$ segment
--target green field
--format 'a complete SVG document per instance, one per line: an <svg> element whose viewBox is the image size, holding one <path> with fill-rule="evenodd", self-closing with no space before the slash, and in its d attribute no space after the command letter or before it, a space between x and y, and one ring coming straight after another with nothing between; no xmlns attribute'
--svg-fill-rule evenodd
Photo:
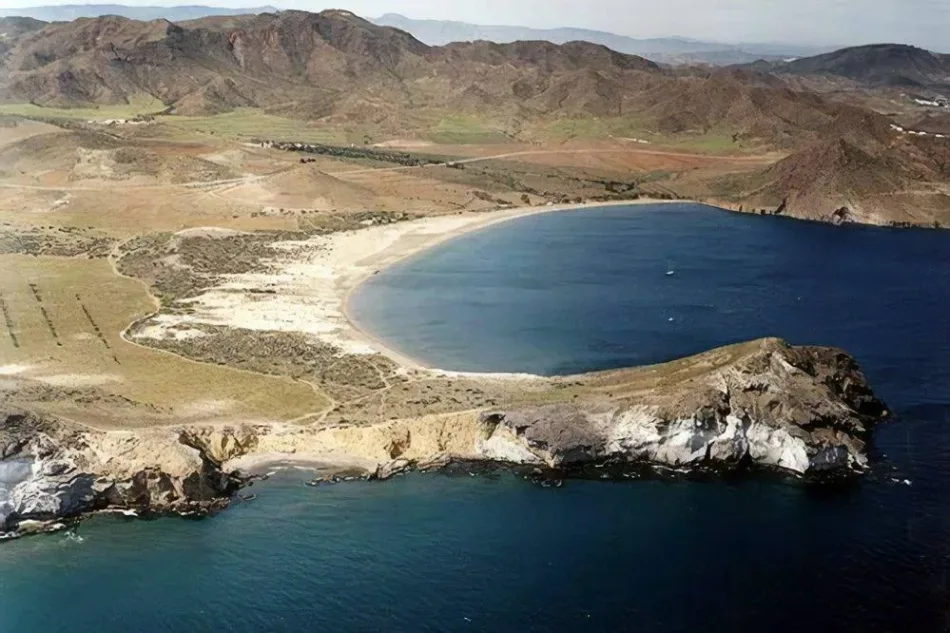
<svg viewBox="0 0 950 633"><path fill-rule="evenodd" d="M759 154L767 149L759 144L751 144L745 140L733 141L731 133L711 132L705 134L697 135L672 135L663 144L668 147L679 148L686 151L704 154L726 155Z"/></svg>
<svg viewBox="0 0 950 633"><path fill-rule="evenodd" d="M0 104L0 116L13 116L39 120L73 122L100 121L112 119L129 119L138 116L153 116L164 132L173 136L192 137L196 134L220 135L229 138L244 140L255 138L265 138L271 140L290 140L308 142L342 143L349 139L345 130L324 125L267 114L263 110L249 108L218 115L196 117L161 114L167 107L159 101L143 101L135 104L102 106L93 108L57 108L43 107L31 104Z"/></svg>
<svg viewBox="0 0 950 633"><path fill-rule="evenodd" d="M131 118L141 115L156 115L167 108L160 100L143 100L131 104L76 108L57 108L43 107L32 104L0 104L0 115L9 115L35 119L80 121Z"/></svg>
<svg viewBox="0 0 950 633"><path fill-rule="evenodd" d="M245 140L254 139L324 143L342 143L348 140L346 130L325 125L268 114L261 110L246 108L223 114L198 117L171 115L159 117L158 120L173 130L177 130L186 135L197 133L220 135L225 137Z"/></svg>
<svg viewBox="0 0 950 633"><path fill-rule="evenodd" d="M454 115L445 117L432 125L431 131L428 136L433 142L445 144L483 144L506 143L511 141L510 137L506 135L502 129L491 122L477 117L464 115Z"/></svg>
<svg viewBox="0 0 950 633"><path fill-rule="evenodd" d="M657 132L654 124L647 120L632 116L613 118L571 118L527 127L521 136L525 140L531 140L545 142L586 141L608 139L641 139L659 147L680 149L685 152L722 155L732 154L759 153L764 147L743 141L734 142L729 131L713 130L703 133L692 133L664 134Z"/></svg>
<svg viewBox="0 0 950 633"><path fill-rule="evenodd" d="M643 138L650 140L659 136L650 130L650 126L645 122L633 116L612 118L568 118L528 127L525 131L525 136L542 141L556 141L600 139L613 137L624 138Z"/></svg>
<svg viewBox="0 0 950 633"><path fill-rule="evenodd" d="M0 104L0 116L15 116L41 120L79 122L129 118L139 115L153 115L157 124L142 133L149 135L187 139L203 135L246 141L257 139L319 143L367 145L394 139L425 139L440 144L496 144L514 142L515 136L507 132L507 125L499 119L477 114L443 113L439 115L412 117L397 129L382 123L352 124L342 125L296 119L270 114L259 108L242 108L228 113L206 116L187 116L159 114L165 107L161 102L145 100L132 104L91 108L49 108L28 104ZM761 152L763 147L742 141L734 142L729 131L713 130L703 133L659 134L652 122L635 116L570 118L540 123L523 123L516 136L518 141L557 143L570 141L621 140L643 139L658 147L675 148L688 152L715 154L740 154Z"/></svg>

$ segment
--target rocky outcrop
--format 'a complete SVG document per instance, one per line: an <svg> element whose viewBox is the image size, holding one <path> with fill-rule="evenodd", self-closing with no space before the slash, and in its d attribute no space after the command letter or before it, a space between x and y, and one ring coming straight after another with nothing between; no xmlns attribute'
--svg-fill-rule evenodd
<svg viewBox="0 0 950 633"><path fill-rule="evenodd" d="M377 468L375 472L371 474L371 478L383 481L391 478L397 475L407 472L413 465L410 460L403 458L396 458L396 459L380 464Z"/></svg>
<svg viewBox="0 0 950 633"><path fill-rule="evenodd" d="M490 411L468 411L360 426L245 425L233 427L166 428L103 432L18 411L0 419L0 538L41 530L97 510L116 509L131 513L206 514L226 505L231 495L245 482L237 469L283 456L350 470L356 467L373 479L386 480L411 468L427 470L460 460L544 467L569 475L588 466L634 467L659 466L680 469L736 470L759 466L807 476L860 473L867 467L866 447L874 424L888 414L883 404L874 396L854 359L839 349L791 346L773 338L716 350L654 367L552 379L544 389L524 393L531 400Z"/></svg>
<svg viewBox="0 0 950 633"><path fill-rule="evenodd" d="M950 198L940 194L947 179L947 144L894 135L886 119L869 116L853 116L850 123L840 122L842 129L796 151L759 172L720 181L715 187L732 188L731 193L704 199L707 203L733 210L764 215L776 215L839 225L851 223L942 228L950 214ZM863 141L855 140L854 130L871 137Z"/></svg>
<svg viewBox="0 0 950 633"><path fill-rule="evenodd" d="M46 420L23 412L6 415L0 427L0 536L10 536L26 530L35 531L38 524L55 525L56 521L103 509L124 509L134 514L154 513L206 514L227 503L228 497L241 483L220 469L220 464L207 450L188 440L187 434L171 431L141 431L101 432L80 428L68 423Z"/></svg>
<svg viewBox="0 0 950 633"><path fill-rule="evenodd" d="M845 473L863 470L867 465L866 446L873 424L887 414L884 404L875 398L855 361L843 351L827 348L793 348L776 339L764 340L737 359L668 388L617 400L547 404L484 414L483 420L495 428L488 438L478 443L477 452L486 459L567 469L592 463L644 463L671 467L733 469L757 466L803 474Z"/></svg>

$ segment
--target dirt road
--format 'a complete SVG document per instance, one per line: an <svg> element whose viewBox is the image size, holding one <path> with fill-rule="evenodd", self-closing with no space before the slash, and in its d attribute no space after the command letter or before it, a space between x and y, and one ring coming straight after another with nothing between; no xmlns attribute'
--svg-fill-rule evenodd
<svg viewBox="0 0 950 633"><path fill-rule="evenodd" d="M422 165L370 168L325 172L331 176L346 176L373 173L395 172L435 167L441 167L532 156L601 154L633 154L676 158L695 159L699 158L714 161L756 164L770 162L768 158L761 156L733 156L713 155L634 148L593 148L589 149L528 150L498 154L494 155L460 159ZM266 174L225 179L164 184L108 185L104 186L46 186L9 183L0 183L0 188L26 190L63 192L74 191L99 192L118 190L164 190L180 188L202 188L229 187L261 181L288 171L294 167L285 167Z"/></svg>
<svg viewBox="0 0 950 633"><path fill-rule="evenodd" d="M182 188L209 188L222 186L237 185L256 182L289 171L293 167L286 167L265 174L225 179L202 181L194 181L179 183L151 184L123 184L119 182L113 185L99 186L44 186L13 183L0 183L0 188L41 191L67 192L72 191L100 192L113 191L118 189L125 190L158 190Z"/></svg>
<svg viewBox="0 0 950 633"><path fill-rule="evenodd" d="M467 158L424 165L415 165L380 168L370 168L332 172L327 175L341 176L380 172L400 171L432 167L440 167L531 156L560 155L605 154L633 154L692 159L701 158L716 161L757 164L771 161L764 156L733 156L713 155L632 148L593 148L589 149L529 150L479 157Z"/></svg>

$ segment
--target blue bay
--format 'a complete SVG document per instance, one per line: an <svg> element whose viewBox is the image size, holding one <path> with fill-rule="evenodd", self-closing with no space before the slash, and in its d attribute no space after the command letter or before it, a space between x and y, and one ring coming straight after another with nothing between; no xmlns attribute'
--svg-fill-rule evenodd
<svg viewBox="0 0 950 633"><path fill-rule="evenodd" d="M507 473L485 476L412 475L387 482L308 488L301 473L286 471L253 489L258 496L207 521L96 518L80 526L78 538L59 535L24 539L0 546L0 630L33 633L89 631L512 631L942 631L950 620L950 239L943 232L821 225L732 214L694 205L618 207L524 217L458 238L383 271L355 292L349 308L359 324L397 350L442 369L562 374L658 362L749 338L778 335L794 343L842 346L857 357L876 391L896 413L876 434L873 472L855 485L815 488L789 480L572 482L560 489L542 489Z"/></svg>

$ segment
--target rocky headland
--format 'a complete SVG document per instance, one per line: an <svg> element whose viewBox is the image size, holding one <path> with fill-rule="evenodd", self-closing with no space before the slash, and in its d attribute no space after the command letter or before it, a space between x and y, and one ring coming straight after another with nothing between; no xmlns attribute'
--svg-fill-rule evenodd
<svg viewBox="0 0 950 633"><path fill-rule="evenodd" d="M568 476L587 466L610 466L610 471L645 467L724 471L775 470L809 478L858 474L868 467L867 447L874 425L887 416L885 405L875 397L855 360L842 350L818 347L793 347L777 339L762 339L651 367L537 380L529 388L514 391L498 406L359 424L305 425L243 424L104 431L22 410L6 410L0 424L0 537L9 537L53 529L94 512L203 515L227 505L230 497L248 481L248 476L276 460L295 460L382 479L412 467L426 468L459 460L537 467Z"/></svg>

